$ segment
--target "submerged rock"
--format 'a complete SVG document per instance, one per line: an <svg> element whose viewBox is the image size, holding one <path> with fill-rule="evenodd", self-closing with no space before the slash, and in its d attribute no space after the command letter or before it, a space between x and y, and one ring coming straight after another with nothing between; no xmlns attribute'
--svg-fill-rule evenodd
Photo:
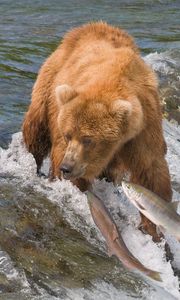
<svg viewBox="0 0 180 300"><path fill-rule="evenodd" d="M114 259L110 259L103 253L88 243L84 237L78 232L72 229L66 222L61 214L59 207L55 204L51 202L44 196L39 194L29 187L25 188L17 187L15 179L5 183L0 182L0 228L1 232L0 237L0 246L11 258L18 270L23 269L26 275L26 278L33 293L36 293L35 285L43 288L51 295L57 296L62 291L59 291L60 287L73 288L91 287L92 280L105 280L119 286L123 289L136 294L138 288L139 292L146 284L134 275L132 277L120 264L117 272L116 267L118 262ZM0 279L0 288L1 292L14 292L20 288L17 284L17 278L15 279L16 289L12 283L9 285L8 278Z"/></svg>

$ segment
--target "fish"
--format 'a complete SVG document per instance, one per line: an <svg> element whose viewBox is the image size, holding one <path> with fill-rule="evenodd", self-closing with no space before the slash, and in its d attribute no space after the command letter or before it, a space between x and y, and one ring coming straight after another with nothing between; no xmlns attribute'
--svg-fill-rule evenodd
<svg viewBox="0 0 180 300"><path fill-rule="evenodd" d="M152 279L158 281L162 281L161 277L159 272L150 269L144 266L129 250L123 240L114 221L102 200L91 191L86 192L89 205L92 217L96 225L104 237L106 241L108 249L108 255L110 256L114 255L121 261L124 266L130 270L134 270L139 271L146 275Z"/></svg>
<svg viewBox="0 0 180 300"><path fill-rule="evenodd" d="M140 212L156 225L159 230L163 233L167 232L175 237L180 242L180 215L176 211L180 202L180 201L170 202L165 201L153 192L140 185L124 181L122 181L122 188L128 199L137 207Z"/></svg>

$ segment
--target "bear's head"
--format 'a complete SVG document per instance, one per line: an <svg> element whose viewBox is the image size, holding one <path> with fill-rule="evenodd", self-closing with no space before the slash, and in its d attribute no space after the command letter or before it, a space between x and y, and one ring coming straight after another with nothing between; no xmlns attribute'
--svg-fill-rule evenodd
<svg viewBox="0 0 180 300"><path fill-rule="evenodd" d="M59 109L58 122L58 130L63 139L66 144L66 148L64 157L59 167L64 176L64 178L69 179L84 178L90 181L102 173L117 151L126 142L139 133L142 128L143 118L142 108L138 100L135 98L131 101L119 99L115 99L112 101L101 101L97 99L89 99L82 93L78 93L71 87L67 85L61 85L56 88L56 97Z"/></svg>

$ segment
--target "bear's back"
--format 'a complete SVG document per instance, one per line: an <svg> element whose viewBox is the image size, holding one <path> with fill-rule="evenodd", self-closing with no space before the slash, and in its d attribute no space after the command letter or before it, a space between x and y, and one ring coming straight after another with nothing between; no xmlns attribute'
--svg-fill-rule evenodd
<svg viewBox="0 0 180 300"><path fill-rule="evenodd" d="M97 22L93 23L90 23L74 29L66 34L59 48L59 49L65 53L64 61L65 63L64 67L66 73L68 68L72 69L69 74L74 75L75 79L82 73L92 66L92 70L89 70L91 77L96 75L98 71L98 65L100 69L102 65L106 64L112 60L116 60L118 49L126 48L130 50L134 53L139 53L138 49L134 42L133 38L130 37L128 33L116 27L111 26L106 23L102 22ZM77 71L74 73L76 67Z"/></svg>
<svg viewBox="0 0 180 300"><path fill-rule="evenodd" d="M101 83L101 88L104 89L103 86L108 86L108 82L112 88L112 84L109 81L119 84L119 78L123 77L118 73L122 73L133 59L133 57L139 57L139 52L132 38L126 32L122 30L102 22L97 22L95 23L91 23L74 29L66 34L59 47L54 53L54 57L53 61L56 60L56 69L59 64L59 69L56 74L53 88L61 84L68 84L79 90L86 90L93 86Z"/></svg>
<svg viewBox="0 0 180 300"><path fill-rule="evenodd" d="M66 48L66 52L69 54L77 47L81 44L87 44L90 42L94 41L94 42L99 40L108 42L113 47L115 48L128 47L132 49L136 52L138 53L139 52L137 47L132 37L125 31L116 27L111 26L104 22L96 22L94 23L89 23L82 26L74 29L65 35L65 36L62 42L64 48L65 47Z"/></svg>
<svg viewBox="0 0 180 300"><path fill-rule="evenodd" d="M157 88L157 83L153 72L140 57L138 49L133 40L128 33L118 28L114 27L102 22L97 22L95 23L91 23L75 29L66 34L61 44L57 50L57 55L62 52L61 59L61 65L55 77L53 88L61 84L67 84L82 92L86 91L89 96L93 93L92 97L97 97L101 98L101 94L104 99L111 94L115 97L119 95L119 90L121 90L122 96L127 97L126 92L128 89L128 94L136 94L137 88L141 90L141 86L145 83L156 88ZM57 56L57 65L59 61Z"/></svg>

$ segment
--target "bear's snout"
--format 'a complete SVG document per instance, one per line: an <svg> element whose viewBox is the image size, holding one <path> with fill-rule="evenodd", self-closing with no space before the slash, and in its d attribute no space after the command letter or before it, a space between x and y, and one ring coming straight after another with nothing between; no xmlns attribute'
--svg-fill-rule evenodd
<svg viewBox="0 0 180 300"><path fill-rule="evenodd" d="M69 142L63 159L59 167L61 173L64 179L73 179L81 177L85 174L87 163L84 162L83 155L83 148L81 144L77 140L73 139Z"/></svg>
<svg viewBox="0 0 180 300"><path fill-rule="evenodd" d="M79 166L72 164L74 165L72 165L68 163L63 163L60 165L60 169L61 173L62 174L64 179L73 179L81 177L85 174L86 166L86 164L80 164Z"/></svg>
<svg viewBox="0 0 180 300"><path fill-rule="evenodd" d="M60 171L64 179L73 179L81 177L85 174L85 169L86 171L87 164L83 163L77 163L73 160L74 161L70 160L64 159L60 166Z"/></svg>
<svg viewBox="0 0 180 300"><path fill-rule="evenodd" d="M63 163L60 167L60 171L63 173L63 177L66 179L70 177L73 170L73 166L72 165Z"/></svg>

